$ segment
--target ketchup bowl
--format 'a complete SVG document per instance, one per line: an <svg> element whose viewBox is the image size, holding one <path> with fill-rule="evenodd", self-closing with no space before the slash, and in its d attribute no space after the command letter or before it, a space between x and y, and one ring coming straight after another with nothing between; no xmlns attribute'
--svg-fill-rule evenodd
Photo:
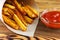
<svg viewBox="0 0 60 40"><path fill-rule="evenodd" d="M40 15L40 20L41 18L42 23L44 23L47 27L55 29L60 29L60 11L58 9L52 8L54 9L47 9L43 11Z"/></svg>

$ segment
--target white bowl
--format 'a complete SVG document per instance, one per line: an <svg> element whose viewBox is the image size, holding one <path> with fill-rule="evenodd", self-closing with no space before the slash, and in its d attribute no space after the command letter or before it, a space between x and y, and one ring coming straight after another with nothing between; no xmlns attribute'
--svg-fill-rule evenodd
<svg viewBox="0 0 60 40"><path fill-rule="evenodd" d="M44 21L45 23L49 23L42 17L45 13L52 11L57 11L55 10L59 11L60 9L54 8L48 8L50 9L45 9L40 15L40 19Z"/></svg>
<svg viewBox="0 0 60 40"><path fill-rule="evenodd" d="M30 25L28 25L28 28L26 32L24 32L20 30L16 30L12 28L5 23L4 22L2 16L2 9L4 4L6 0L0 0L0 18L4 25L6 25L7 28L13 32L19 34L27 36L33 36L36 29L38 23L39 17L35 19L33 23ZM28 0L25 2L33 7L39 12L39 9L36 4L33 0Z"/></svg>
<svg viewBox="0 0 60 40"><path fill-rule="evenodd" d="M60 29L60 26L57 26L57 24L60 24L60 23L55 23L53 24L53 22L51 23L48 20L45 20L45 18L42 17L45 14L52 11L59 11L60 12L60 9L57 8L49 8L49 9L46 9L40 14L40 18L41 20L46 25L46 27L53 28L53 29ZM52 17L52 18L54 18ZM53 25L55 25L53 26ZM52 16L52 15L51 15ZM53 24L53 25L52 24ZM51 26L50 25L51 25Z"/></svg>

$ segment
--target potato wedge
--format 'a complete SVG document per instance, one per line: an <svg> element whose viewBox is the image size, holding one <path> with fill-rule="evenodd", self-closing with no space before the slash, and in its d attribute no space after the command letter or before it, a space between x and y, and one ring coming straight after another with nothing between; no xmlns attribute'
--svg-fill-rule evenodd
<svg viewBox="0 0 60 40"><path fill-rule="evenodd" d="M34 18L38 17L27 8L26 7L22 7L26 13L27 13L29 17Z"/></svg>
<svg viewBox="0 0 60 40"><path fill-rule="evenodd" d="M4 6L10 8L11 9L15 9L15 6L9 4L5 4Z"/></svg>
<svg viewBox="0 0 60 40"><path fill-rule="evenodd" d="M33 21L34 20L28 17L29 16L24 16L24 20L25 19L27 23L31 24Z"/></svg>
<svg viewBox="0 0 60 40"><path fill-rule="evenodd" d="M17 24L18 24L20 29L24 31L28 30L27 29L27 28L18 17L15 13L13 16L13 18Z"/></svg>
<svg viewBox="0 0 60 40"><path fill-rule="evenodd" d="M26 5L28 6L24 6L30 9L29 10L33 12L37 17L38 15L38 11L31 7L32 6Z"/></svg>
<svg viewBox="0 0 60 40"><path fill-rule="evenodd" d="M8 16L2 15L4 22L6 23L13 28L17 30L18 30L18 27L15 22L7 17Z"/></svg>
<svg viewBox="0 0 60 40"><path fill-rule="evenodd" d="M24 24L26 27L28 25L24 19L22 14L16 9L15 12L18 17Z"/></svg>
<svg viewBox="0 0 60 40"><path fill-rule="evenodd" d="M24 15L26 15L25 11L22 9L21 4L18 3L17 0L12 1L14 2L16 8Z"/></svg>

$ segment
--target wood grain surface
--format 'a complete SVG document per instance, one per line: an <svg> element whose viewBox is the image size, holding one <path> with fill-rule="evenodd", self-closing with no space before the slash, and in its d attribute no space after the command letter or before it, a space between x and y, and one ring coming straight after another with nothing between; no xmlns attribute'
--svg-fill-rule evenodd
<svg viewBox="0 0 60 40"><path fill-rule="evenodd" d="M40 9L40 11L43 11L44 9L51 8L56 8L60 9L60 0L35 0Z"/></svg>
<svg viewBox="0 0 60 40"><path fill-rule="evenodd" d="M44 25L43 26L43 22L42 24L40 20L39 22L35 33L35 36L39 36L39 35L45 38L53 37L60 38L59 35L60 37L60 29L57 30L48 28ZM40 12L41 12L46 9L53 8L55 8L60 9L60 0L35 0L40 10Z"/></svg>
<svg viewBox="0 0 60 40"><path fill-rule="evenodd" d="M40 36L46 38L60 38L60 29L58 30L48 28L44 25L41 23L41 22L40 20L37 26L36 33L35 31L35 36ZM60 9L60 0L35 0L40 10L40 12L41 12L46 9L51 8L55 8ZM3 33L6 34L16 34L12 32L6 28L4 24L0 21L0 33L3 34Z"/></svg>

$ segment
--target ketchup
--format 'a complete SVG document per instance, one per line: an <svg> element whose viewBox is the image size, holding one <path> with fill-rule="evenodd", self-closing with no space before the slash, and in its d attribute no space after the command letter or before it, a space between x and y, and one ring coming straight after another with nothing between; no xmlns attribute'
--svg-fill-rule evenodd
<svg viewBox="0 0 60 40"><path fill-rule="evenodd" d="M44 22L44 20L42 20L43 23L49 27L54 28L60 28L60 11L52 11L45 13L41 16L49 23Z"/></svg>

